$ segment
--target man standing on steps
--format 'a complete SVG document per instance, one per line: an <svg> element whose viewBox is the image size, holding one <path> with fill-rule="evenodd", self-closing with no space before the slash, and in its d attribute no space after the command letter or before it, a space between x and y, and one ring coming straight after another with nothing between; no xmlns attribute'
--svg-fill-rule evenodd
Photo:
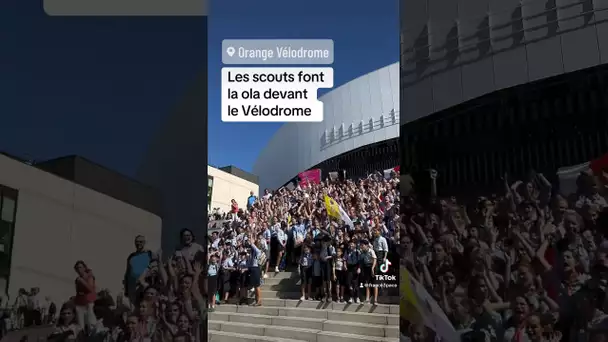
<svg viewBox="0 0 608 342"><path fill-rule="evenodd" d="M386 262L388 254L389 248L386 238L382 236L380 229L374 229L373 234L374 234L373 247L374 252L377 258L376 267L374 274L380 274L380 267ZM374 287L374 302L377 302L378 295L379 289L378 287Z"/></svg>
<svg viewBox="0 0 608 342"><path fill-rule="evenodd" d="M137 281L141 275L147 268L152 258L152 253L145 248L146 244L146 238L142 235L137 235L134 242L136 250L128 256L126 269L123 282L125 296L129 299L132 306L136 304L138 296Z"/></svg>
<svg viewBox="0 0 608 342"><path fill-rule="evenodd" d="M247 200L247 208L250 212L253 208L253 206L256 200L257 200L257 196L255 196L253 191L250 191L250 195Z"/></svg>
<svg viewBox="0 0 608 342"><path fill-rule="evenodd" d="M250 249L249 257L248 261L249 277L249 286L254 288L255 294L255 302L253 306L262 306L261 283L261 271L259 266L258 261L261 251L255 246L255 242L254 235L250 234L247 239L248 240L244 241L244 246Z"/></svg>

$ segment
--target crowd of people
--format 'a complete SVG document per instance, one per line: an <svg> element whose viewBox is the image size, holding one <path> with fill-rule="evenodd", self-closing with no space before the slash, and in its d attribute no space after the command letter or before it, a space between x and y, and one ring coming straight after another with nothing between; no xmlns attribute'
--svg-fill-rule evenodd
<svg viewBox="0 0 608 342"><path fill-rule="evenodd" d="M334 177L317 183L304 181L291 188L284 187L275 191L266 190L259 198L252 192L244 207L240 207L237 201L233 200L230 212L223 215L215 213L213 219L221 219L219 225L210 228L208 278L209 307L212 312L218 303L264 305L260 287L271 272L297 271L299 275L300 300L363 302L378 303L383 297L382 290L360 286L373 283L381 265L396 254L399 241L399 175L395 171L386 176L380 173L371 174L365 179L351 180Z"/></svg>
<svg viewBox="0 0 608 342"><path fill-rule="evenodd" d="M40 294L40 288L36 287L32 287L29 291L24 288L19 289L16 297L12 300L7 296L0 297L0 339L11 331L53 323L55 318L57 309L55 304L50 297L46 297L42 298Z"/></svg>
<svg viewBox="0 0 608 342"><path fill-rule="evenodd" d="M63 303L57 311L50 305L48 310L34 312L33 317L29 318L32 314L25 313L26 320L34 320L38 323L45 317L44 323L54 325L53 332L48 336L47 341L152 342L160 341L175 342L197 342L202 340L205 308L204 289L206 257L203 245L195 242L193 233L186 228L180 232L182 244L170 255L164 257L162 251L152 252L146 248L145 236L137 236L134 241L135 251L128 256L124 279L124 292L114 297L107 289L97 289L94 272L84 261L77 261L74 266L75 278L75 296ZM32 303L31 297L25 299L24 303ZM28 341L27 335L23 340Z"/></svg>
<svg viewBox="0 0 608 342"><path fill-rule="evenodd" d="M37 288L20 292L9 317L5 314L6 321L12 322L10 327L5 323L5 331L36 325L53 326L47 341L154 342L193 342L205 339L203 325L206 313L215 309L216 305L233 301L238 304L263 305L261 286L270 272L297 271L300 277L301 300L364 302L377 303L383 299L383 293L367 288L361 289L360 283L372 283L386 260L396 256L399 239L399 175L394 172L387 176L377 173L356 181L334 178L316 183L305 182L291 189L283 188L272 192L267 189L259 199L253 192L248 199L242 199L243 208L234 199L231 212L223 215L216 212L209 218L219 226L210 227L210 233L205 242L197 243L191 230L181 230L181 245L171 254L163 256L163 251L153 252L146 248L145 236L137 236L134 240L134 252L127 257L122 293L112 295L108 290L97 288L95 274L85 261L77 261L73 266L75 274L75 296L57 307L47 298L42 299Z"/></svg>
<svg viewBox="0 0 608 342"><path fill-rule="evenodd" d="M577 192L569 194L560 193L558 185L551 184L543 174L531 173L527 180L513 181L505 174L503 193L491 194L468 203L453 197L445 198L437 197L434 186L429 200L423 202L420 195L411 194L402 198L403 214L401 225L401 263L438 303L465 340L507 342L608 341L608 303L605 298L608 281L608 187L608 173L588 170L580 174L577 180ZM435 340L434 332L420 322L402 317L401 329L405 340L420 342ZM437 173L431 170L431 179L436 179Z"/></svg>

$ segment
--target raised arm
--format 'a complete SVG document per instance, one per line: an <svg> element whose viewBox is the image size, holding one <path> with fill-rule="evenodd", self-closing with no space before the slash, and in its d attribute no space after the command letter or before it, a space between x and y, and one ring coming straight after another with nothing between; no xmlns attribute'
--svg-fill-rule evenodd
<svg viewBox="0 0 608 342"><path fill-rule="evenodd" d="M179 287L179 282L176 271L173 266L173 256L170 256L167 263L167 268L169 277L170 285L174 288L172 289L177 290Z"/></svg>
<svg viewBox="0 0 608 342"><path fill-rule="evenodd" d="M146 268L142 273L138 279L137 282L139 284L144 288L148 286L148 284L146 281L146 277L148 276L149 272L149 268Z"/></svg>
<svg viewBox="0 0 608 342"><path fill-rule="evenodd" d="M540 264L545 272L547 272L551 270L552 269L552 265L547 261L545 255L548 247L549 247L550 242L549 240L545 240L536 252L535 255Z"/></svg>
<svg viewBox="0 0 608 342"><path fill-rule="evenodd" d="M163 261L162 255L162 251L159 251L158 256L158 262L159 274L164 286L167 286L169 283L169 277Z"/></svg>

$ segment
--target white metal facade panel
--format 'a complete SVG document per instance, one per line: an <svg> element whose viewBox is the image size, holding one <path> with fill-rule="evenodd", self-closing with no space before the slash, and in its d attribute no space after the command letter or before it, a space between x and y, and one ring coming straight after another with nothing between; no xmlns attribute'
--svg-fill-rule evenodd
<svg viewBox="0 0 608 342"><path fill-rule="evenodd" d="M324 161L351 150L370 144L398 137L399 133L399 64L395 63L391 65L364 75L331 91L320 98L324 105L324 121L320 123L286 123L275 133L254 164L253 173L260 178L260 189L279 187L302 171L306 170ZM384 121L384 125L378 124L372 129L360 131L361 123L368 127L370 120L378 122L381 117Z"/></svg>

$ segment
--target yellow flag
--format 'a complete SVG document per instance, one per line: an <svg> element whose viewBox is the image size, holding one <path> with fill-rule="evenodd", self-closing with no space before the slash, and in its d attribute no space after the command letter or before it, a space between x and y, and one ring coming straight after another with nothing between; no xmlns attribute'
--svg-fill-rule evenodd
<svg viewBox="0 0 608 342"><path fill-rule="evenodd" d="M411 280L409 272L406 268L401 268L400 271L401 278L400 281L400 291L401 295L400 304L400 313L401 317L413 323L418 324L422 324L423 318L418 305L417 297L412 288L411 284Z"/></svg>
<svg viewBox="0 0 608 342"><path fill-rule="evenodd" d="M412 278L408 270L403 266L400 270L400 313L401 317L416 324L423 324L434 331L438 337L441 337L442 341L449 342L457 342L460 340L455 329L443 310L439 305L419 282L414 278Z"/></svg>
<svg viewBox="0 0 608 342"><path fill-rule="evenodd" d="M325 195L324 199L325 203L326 211L327 209L328 216L332 217L338 220L342 219L340 211L340 207L336 201L328 196L329 195Z"/></svg>

